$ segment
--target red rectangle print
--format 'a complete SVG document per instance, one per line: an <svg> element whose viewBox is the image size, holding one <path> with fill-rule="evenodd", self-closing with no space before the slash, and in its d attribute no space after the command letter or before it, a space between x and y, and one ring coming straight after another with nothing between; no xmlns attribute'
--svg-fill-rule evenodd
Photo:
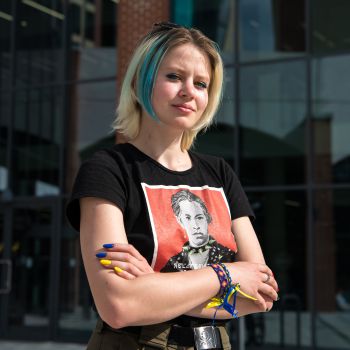
<svg viewBox="0 0 350 350"><path fill-rule="evenodd" d="M200 268L212 263L233 261L237 248L231 228L231 215L225 195L222 188L178 186L153 186L142 184L148 207L148 211L153 233L155 248L152 264L154 270L164 272L181 271Z"/></svg>

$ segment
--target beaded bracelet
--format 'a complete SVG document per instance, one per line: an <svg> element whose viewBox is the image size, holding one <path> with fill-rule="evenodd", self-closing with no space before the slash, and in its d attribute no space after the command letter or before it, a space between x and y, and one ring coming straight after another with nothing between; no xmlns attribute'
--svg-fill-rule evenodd
<svg viewBox="0 0 350 350"><path fill-rule="evenodd" d="M228 284L229 286L227 275L223 269L221 265L217 264L210 264L209 266L214 270L218 278L220 285L220 289L217 295L217 298L222 298L225 294Z"/></svg>
<svg viewBox="0 0 350 350"><path fill-rule="evenodd" d="M220 263L219 265L220 265L226 274L228 281L229 288L232 285L236 287L235 288L236 292L240 293L240 294L249 299L256 301L257 299L245 293L240 289L240 283L232 284L232 280L229 271L224 263Z"/></svg>
<svg viewBox="0 0 350 350"><path fill-rule="evenodd" d="M241 291L239 283L232 283L232 279L230 273L225 264L221 263L217 264L210 265L214 270L216 272L220 282L220 290L218 296L211 298L210 302L206 306L206 308L216 308L212 322L214 326L217 310L223 308L233 316L231 317L238 318L238 313L236 309L237 293L239 293L245 297L252 300L257 300L257 299ZM232 304L230 303L230 299L232 299Z"/></svg>
<svg viewBox="0 0 350 350"><path fill-rule="evenodd" d="M225 273L228 281L228 286L232 285L232 279L229 271L224 263L219 263L220 267L221 266Z"/></svg>

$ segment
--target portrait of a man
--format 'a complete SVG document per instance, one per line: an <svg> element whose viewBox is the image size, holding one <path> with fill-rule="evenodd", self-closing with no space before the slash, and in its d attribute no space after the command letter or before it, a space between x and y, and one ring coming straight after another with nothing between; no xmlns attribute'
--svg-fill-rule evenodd
<svg viewBox="0 0 350 350"><path fill-rule="evenodd" d="M194 269L198 269L208 265L222 261L228 262L234 260L235 253L230 249L218 243L209 233L209 228L212 218L205 204L202 199L186 189L178 191L171 196L171 203L172 209L178 223L186 233L188 241L183 246L181 251L177 254L169 259L160 272L171 272Z"/></svg>

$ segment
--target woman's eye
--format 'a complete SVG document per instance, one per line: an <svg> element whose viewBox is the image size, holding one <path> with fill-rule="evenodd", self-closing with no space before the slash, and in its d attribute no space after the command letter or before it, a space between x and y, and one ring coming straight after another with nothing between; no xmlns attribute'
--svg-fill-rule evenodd
<svg viewBox="0 0 350 350"><path fill-rule="evenodd" d="M178 74L173 73L170 73L166 75L166 77L172 80L177 80L181 78L177 75Z"/></svg>
<svg viewBox="0 0 350 350"><path fill-rule="evenodd" d="M197 82L196 85L201 88L206 89L207 87L207 83L203 82Z"/></svg>

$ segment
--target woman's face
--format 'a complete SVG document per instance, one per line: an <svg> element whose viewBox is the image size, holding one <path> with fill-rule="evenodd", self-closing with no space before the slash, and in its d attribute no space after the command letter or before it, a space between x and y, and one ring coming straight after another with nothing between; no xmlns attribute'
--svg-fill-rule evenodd
<svg viewBox="0 0 350 350"><path fill-rule="evenodd" d="M153 91L152 100L153 108L160 121L170 126L183 130L192 128L200 119L208 103L208 89L210 81L210 63L207 55L192 44L189 43L172 48L165 56L160 64Z"/></svg>

